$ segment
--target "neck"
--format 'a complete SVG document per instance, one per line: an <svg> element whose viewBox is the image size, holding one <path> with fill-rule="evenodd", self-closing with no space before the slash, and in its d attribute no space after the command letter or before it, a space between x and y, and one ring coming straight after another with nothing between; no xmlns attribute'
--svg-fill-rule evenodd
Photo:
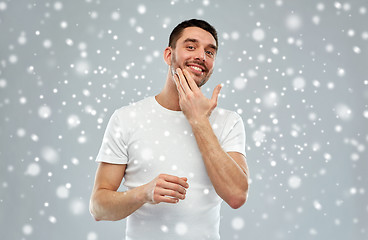
<svg viewBox="0 0 368 240"><path fill-rule="evenodd" d="M181 111L181 109L179 103L179 98L176 86L172 78L170 71L168 71L165 85L161 92L157 95L155 97L156 101L162 106L170 110L177 111Z"/></svg>

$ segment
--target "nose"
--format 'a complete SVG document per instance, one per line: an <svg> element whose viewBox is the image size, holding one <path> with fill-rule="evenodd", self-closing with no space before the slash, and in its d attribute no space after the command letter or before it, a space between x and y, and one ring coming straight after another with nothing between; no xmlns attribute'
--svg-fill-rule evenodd
<svg viewBox="0 0 368 240"><path fill-rule="evenodd" d="M196 55L195 59L201 61L205 62L206 61L206 57L205 50L203 49L199 49L196 51Z"/></svg>

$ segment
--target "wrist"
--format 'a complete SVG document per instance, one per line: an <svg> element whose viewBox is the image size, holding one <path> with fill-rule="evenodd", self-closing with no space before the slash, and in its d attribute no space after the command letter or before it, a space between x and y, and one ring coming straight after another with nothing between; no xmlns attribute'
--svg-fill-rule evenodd
<svg viewBox="0 0 368 240"><path fill-rule="evenodd" d="M142 204L148 203L150 201L149 198L146 188L147 185L143 185L141 186L136 188L138 191L136 195L136 201Z"/></svg>
<svg viewBox="0 0 368 240"><path fill-rule="evenodd" d="M192 128L197 127L201 127L206 125L209 124L209 119L206 117L200 117L202 118L197 118L189 120L189 122L192 127Z"/></svg>

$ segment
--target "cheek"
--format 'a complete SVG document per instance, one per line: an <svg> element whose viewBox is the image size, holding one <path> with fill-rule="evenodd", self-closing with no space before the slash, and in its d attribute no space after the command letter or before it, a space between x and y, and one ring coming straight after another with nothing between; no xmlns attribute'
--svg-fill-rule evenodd
<svg viewBox="0 0 368 240"><path fill-rule="evenodd" d="M172 60L176 63L180 64L181 60L182 62L182 56L181 58L182 54L179 52L178 54L174 54Z"/></svg>
<svg viewBox="0 0 368 240"><path fill-rule="evenodd" d="M214 61L212 60L210 60L207 65L207 66L211 73L213 71L214 65Z"/></svg>

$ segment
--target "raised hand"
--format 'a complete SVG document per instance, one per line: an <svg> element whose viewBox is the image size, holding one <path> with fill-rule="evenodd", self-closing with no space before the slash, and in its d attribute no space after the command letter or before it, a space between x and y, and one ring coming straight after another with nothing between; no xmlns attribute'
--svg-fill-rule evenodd
<svg viewBox="0 0 368 240"><path fill-rule="evenodd" d="M172 203L176 203L180 200L185 200L186 190L189 186L187 182L187 178L183 177L179 177L171 175L165 174L160 174L160 175L146 185L145 184L146 200L147 203L157 204L161 202Z"/></svg>
<svg viewBox="0 0 368 240"><path fill-rule="evenodd" d="M179 104L184 114L188 120L190 124L194 124L204 119L208 118L211 114L213 110L217 105L218 100L218 96L222 87L221 84L217 85L214 90L211 99L206 98L201 91L193 79L190 74L186 69L182 70L179 68L176 69L176 74L174 74L174 78L177 88L179 96Z"/></svg>

